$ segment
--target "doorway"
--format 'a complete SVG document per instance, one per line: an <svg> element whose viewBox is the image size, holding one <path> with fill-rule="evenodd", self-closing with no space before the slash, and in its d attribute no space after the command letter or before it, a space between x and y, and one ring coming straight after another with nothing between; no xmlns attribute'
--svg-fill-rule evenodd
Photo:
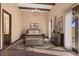
<svg viewBox="0 0 79 59"><path fill-rule="evenodd" d="M6 11L7 10L2 9L2 30L3 42L3 48L5 48L11 44L11 14Z"/></svg>
<svg viewBox="0 0 79 59"><path fill-rule="evenodd" d="M79 44L78 39L78 28L79 24L78 26L79 14L79 5L77 6L72 9L73 13L73 17L72 20L73 18L72 23L72 31L73 29L72 34L72 49L76 52L78 53L78 42Z"/></svg>

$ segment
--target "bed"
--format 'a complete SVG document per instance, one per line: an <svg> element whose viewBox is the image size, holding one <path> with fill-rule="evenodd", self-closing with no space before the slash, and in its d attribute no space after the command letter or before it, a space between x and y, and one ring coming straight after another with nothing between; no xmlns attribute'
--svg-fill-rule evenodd
<svg viewBox="0 0 79 59"><path fill-rule="evenodd" d="M33 27L33 25L31 28L27 29L27 33L25 37L25 45L43 45L44 39L44 34L42 34L38 26L37 27Z"/></svg>

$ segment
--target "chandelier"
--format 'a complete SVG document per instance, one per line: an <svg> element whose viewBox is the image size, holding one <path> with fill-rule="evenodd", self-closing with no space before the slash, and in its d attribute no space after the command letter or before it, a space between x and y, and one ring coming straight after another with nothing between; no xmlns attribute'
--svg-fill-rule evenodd
<svg viewBox="0 0 79 59"><path fill-rule="evenodd" d="M40 10L36 9L34 9L33 11L32 9L32 14L36 16L38 15Z"/></svg>

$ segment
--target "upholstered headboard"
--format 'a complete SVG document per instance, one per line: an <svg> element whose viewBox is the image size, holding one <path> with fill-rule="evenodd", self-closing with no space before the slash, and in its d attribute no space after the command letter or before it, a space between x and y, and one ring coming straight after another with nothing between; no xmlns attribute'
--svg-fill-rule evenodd
<svg viewBox="0 0 79 59"><path fill-rule="evenodd" d="M31 22L30 27L27 31L28 34L34 34L32 35L37 34L35 35L39 34L40 34L39 24L37 23L32 23Z"/></svg>
<svg viewBox="0 0 79 59"><path fill-rule="evenodd" d="M38 29L28 29L27 32L29 34L40 34L40 30Z"/></svg>

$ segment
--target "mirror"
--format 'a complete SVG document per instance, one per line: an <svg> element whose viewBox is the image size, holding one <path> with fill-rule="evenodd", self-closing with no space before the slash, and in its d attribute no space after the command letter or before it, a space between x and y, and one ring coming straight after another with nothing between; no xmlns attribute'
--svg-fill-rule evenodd
<svg viewBox="0 0 79 59"><path fill-rule="evenodd" d="M3 35L3 48L4 48L10 45L11 43L11 14L6 11L3 9L2 12L2 24L3 22L2 27L3 33L2 31Z"/></svg>
<svg viewBox="0 0 79 59"><path fill-rule="evenodd" d="M4 34L9 34L9 14L8 16L5 12L4 14Z"/></svg>

